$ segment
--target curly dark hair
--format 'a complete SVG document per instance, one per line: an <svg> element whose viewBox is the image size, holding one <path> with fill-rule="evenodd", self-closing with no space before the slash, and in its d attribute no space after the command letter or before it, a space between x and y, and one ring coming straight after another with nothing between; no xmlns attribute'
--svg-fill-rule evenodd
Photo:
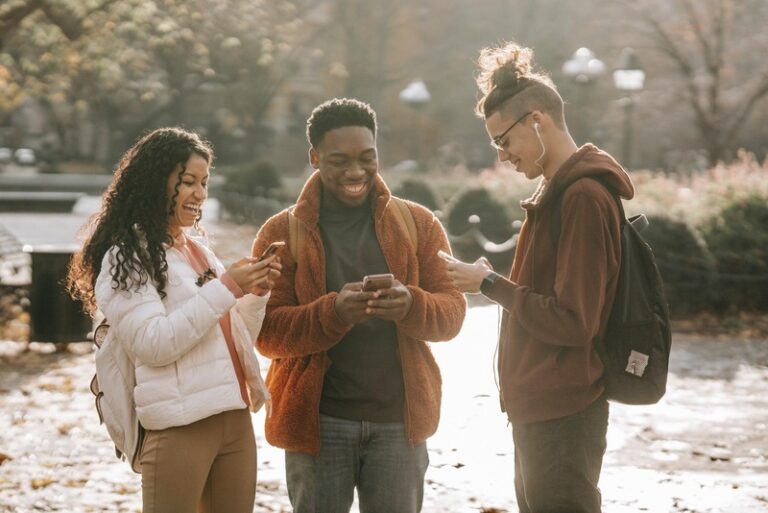
<svg viewBox="0 0 768 513"><path fill-rule="evenodd" d="M513 42L508 42L496 47L489 47L482 49L478 60L479 72L475 80L483 95L477 103L475 111L478 116L486 119L496 112L506 108L507 101L514 97L519 100L520 105L515 110L521 112L534 109L549 113L559 126L564 127L563 101L548 74L533 71L533 50L519 45Z"/></svg>
<svg viewBox="0 0 768 513"><path fill-rule="evenodd" d="M87 235L82 250L76 253L70 262L67 278L67 289L71 296L82 301L87 312L93 314L97 308L94 295L95 282L101 270L103 257L112 247L116 247L115 266L112 276L113 289L129 290L153 280L161 297L165 297L164 291L167 281L167 267L165 245L173 243L169 230L169 214L175 211L175 202L186 163L194 153L202 157L210 164L213 160L213 149L196 134L177 128L160 128L142 137L122 156L110 185L102 196L102 207L86 224L83 229ZM179 174L174 194L170 199L167 192L168 181L175 170ZM199 213L196 225L202 217Z"/></svg>
<svg viewBox="0 0 768 513"><path fill-rule="evenodd" d="M369 128L375 138L377 127L376 114L369 104L355 99L343 98L334 98L315 107L307 121L306 135L310 144L314 149L318 146L327 132L334 129L349 126L360 126Z"/></svg>

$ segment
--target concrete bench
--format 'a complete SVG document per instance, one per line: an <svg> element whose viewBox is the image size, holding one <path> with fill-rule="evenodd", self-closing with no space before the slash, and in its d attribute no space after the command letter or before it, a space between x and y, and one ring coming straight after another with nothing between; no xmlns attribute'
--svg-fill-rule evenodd
<svg viewBox="0 0 768 513"><path fill-rule="evenodd" d="M25 191L0 191L0 212L18 212L67 213L71 212L76 202L86 194L75 192Z"/></svg>

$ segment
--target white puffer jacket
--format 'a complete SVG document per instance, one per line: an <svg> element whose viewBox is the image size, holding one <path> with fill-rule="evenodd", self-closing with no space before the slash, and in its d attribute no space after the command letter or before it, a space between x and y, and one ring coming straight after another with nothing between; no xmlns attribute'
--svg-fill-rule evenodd
<svg viewBox="0 0 768 513"><path fill-rule="evenodd" d="M112 248L104 257L95 288L96 303L110 324L108 339L116 338L135 362L135 379L134 400L139 421L145 429L155 430L185 425L221 412L246 408L219 320L226 312L230 312L234 345L242 363L251 402L251 410L256 411L268 400L269 396L261 376L253 342L260 331L269 294L261 297L249 293L238 300L219 279L210 280L201 287L196 285L198 275L179 251L173 248L166 248L167 273L166 298L161 298L153 283L132 287L131 291L113 290L111 278L115 263L116 248ZM208 264L220 275L226 271L221 263L203 243Z"/></svg>

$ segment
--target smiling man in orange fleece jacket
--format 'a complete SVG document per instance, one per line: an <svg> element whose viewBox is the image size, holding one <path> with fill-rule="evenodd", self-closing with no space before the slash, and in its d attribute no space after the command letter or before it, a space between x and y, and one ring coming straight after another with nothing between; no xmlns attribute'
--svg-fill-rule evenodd
<svg viewBox="0 0 768 513"><path fill-rule="evenodd" d="M471 264L459 262L449 264L449 273L463 292L480 292L503 307L498 363L502 404L512 425L515 454L515 489L520 513L600 513L601 495L598 484L606 442L608 411L602 380L603 365L598 355L615 295L621 256L620 230L621 216L615 195L629 199L635 194L629 176L612 157L589 143L577 148L565 124L563 102L548 76L532 72L532 50L510 43L501 47L485 49L481 54L478 82L484 95L477 107L501 162L509 162L529 179L542 178L533 197L522 203L527 215L519 235L512 270L508 279L495 274L484 259Z"/></svg>
<svg viewBox="0 0 768 513"><path fill-rule="evenodd" d="M271 241L290 241L289 216L294 215L305 236L295 263L289 251L283 252L284 273L273 289L257 344L259 351L273 360L266 380L272 397L272 412L265 422L268 442L286 450L286 476L290 500L296 513L348 513L357 487L361 511L388 513L415 513L421 510L424 476L428 463L426 439L436 431L440 414L441 384L439 369L425 341L448 341L458 334L465 315L466 300L446 275L446 265L437 255L438 250L450 251L443 228L430 211L414 203L404 202L411 215L398 215L398 208L378 171L375 112L365 103L348 99L335 99L319 105L308 119L307 134L310 144L310 163L317 171L309 178L295 206L266 221L254 244L253 254L258 256ZM396 277L392 287L374 292L362 292L360 283L365 275L391 273ZM404 219L412 218L416 234L414 242Z"/></svg>

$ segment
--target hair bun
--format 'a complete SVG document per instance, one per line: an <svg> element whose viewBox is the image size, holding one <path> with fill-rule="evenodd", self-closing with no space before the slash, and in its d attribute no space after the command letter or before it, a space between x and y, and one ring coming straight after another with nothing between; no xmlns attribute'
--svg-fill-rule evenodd
<svg viewBox="0 0 768 513"><path fill-rule="evenodd" d="M491 76L491 82L495 88L517 88L521 80L527 78L532 69L532 61L533 53L531 49L519 46L513 43L510 43L499 49L499 53L496 57L498 68Z"/></svg>
<svg viewBox="0 0 768 513"><path fill-rule="evenodd" d="M533 52L530 48L524 47L512 42L508 42L498 47L482 49L479 60L480 73L477 82L483 93L487 94L494 89L516 89L521 86L521 81L531 78L533 65Z"/></svg>

